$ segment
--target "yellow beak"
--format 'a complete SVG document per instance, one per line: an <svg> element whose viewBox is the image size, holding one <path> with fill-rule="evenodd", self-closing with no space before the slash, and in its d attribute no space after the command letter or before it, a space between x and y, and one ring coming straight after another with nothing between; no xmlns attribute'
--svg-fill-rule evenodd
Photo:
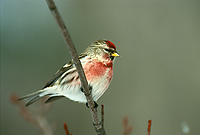
<svg viewBox="0 0 200 135"><path fill-rule="evenodd" d="M116 52L115 52L111 54L113 57L119 57L120 55Z"/></svg>

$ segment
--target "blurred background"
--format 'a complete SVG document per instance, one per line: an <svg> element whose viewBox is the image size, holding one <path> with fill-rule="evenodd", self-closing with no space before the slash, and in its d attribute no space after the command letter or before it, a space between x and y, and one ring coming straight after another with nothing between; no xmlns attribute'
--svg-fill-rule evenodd
<svg viewBox="0 0 200 135"><path fill-rule="evenodd" d="M90 44L96 40L104 38L108 39L115 43L121 56L116 59L114 67L114 77L109 88L103 96L98 102L99 105L105 104L105 128L108 134L118 135L122 134L122 120L124 116L128 116L130 124L134 126L133 135L145 135L147 127L148 120L152 119L152 135L185 135L181 126L184 122L189 128L189 135L196 135L200 133L199 123L200 121L200 13L200 0L152 0L103 0L99 1L95 0L55 0L56 4L68 28L78 52L81 53ZM45 0L1 0L1 90L1 135L25 134L34 135L42 133L24 120L19 114L19 109L10 103L9 98L11 93L16 93L21 96L31 93L42 88L55 72L71 59L67 48L65 44L60 31L48 8ZM89 110L83 104L79 104L66 99L62 99L53 103L51 111L47 114L47 118L50 123L55 123L57 127L54 133L56 135L64 135L63 124L65 121L68 125L69 129L73 135L83 135L96 134L92 122ZM31 107L37 106L37 103Z"/></svg>

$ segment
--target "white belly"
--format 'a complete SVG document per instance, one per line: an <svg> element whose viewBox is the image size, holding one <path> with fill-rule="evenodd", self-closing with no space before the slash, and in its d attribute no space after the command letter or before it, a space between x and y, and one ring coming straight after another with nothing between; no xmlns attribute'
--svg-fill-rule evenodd
<svg viewBox="0 0 200 135"><path fill-rule="evenodd" d="M79 84L78 86L76 85L77 86L63 85L65 86L60 86L59 91L59 93L63 95L71 100L83 103L86 103L87 102L86 98L84 94L81 90ZM108 78L106 73L103 77L96 79L98 78L94 79L97 81L92 80L89 82L88 82L91 87L92 85L92 96L95 102L96 101L103 95L103 94L107 89L110 83L111 78Z"/></svg>

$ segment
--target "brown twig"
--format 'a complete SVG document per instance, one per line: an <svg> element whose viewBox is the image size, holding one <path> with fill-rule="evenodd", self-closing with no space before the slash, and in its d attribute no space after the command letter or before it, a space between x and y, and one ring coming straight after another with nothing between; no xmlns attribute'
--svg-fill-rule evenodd
<svg viewBox="0 0 200 135"><path fill-rule="evenodd" d="M147 135L150 135L151 130L152 120L149 120L148 122Z"/></svg>
<svg viewBox="0 0 200 135"><path fill-rule="evenodd" d="M128 117L124 117L123 120L123 135L128 135L132 132L133 128L133 126L130 126L128 123Z"/></svg>
<svg viewBox="0 0 200 135"><path fill-rule="evenodd" d="M95 106L94 101L91 95L91 90L89 88L88 83L85 76L80 60L78 58L77 52L72 41L69 33L61 17L53 0L46 0L49 8L52 14L56 20L61 30L65 41L71 55L74 63L75 65L80 78L81 84L85 94L92 117L93 123L95 127L96 131L98 134L99 135L105 135L106 133L104 129L100 123L97 113L97 109L95 109Z"/></svg>
<svg viewBox="0 0 200 135"><path fill-rule="evenodd" d="M19 108L21 116L28 122L32 124L36 127L39 128L44 135L53 135L52 125L49 125L49 123L46 118L45 115L45 113L49 110L50 106L50 104L48 105L44 105L42 102L42 104L37 107L39 108L33 109L38 111L33 111L30 109L24 106L25 102L18 102L19 96L16 94L11 94L10 97L10 102Z"/></svg>
<svg viewBox="0 0 200 135"><path fill-rule="evenodd" d="M19 96L17 94L13 93L10 95L10 102L14 105L18 107L20 111L20 115L28 122L35 124L35 120L34 120L33 116L28 109L29 108L26 108L23 104L23 102L18 102Z"/></svg>
<svg viewBox="0 0 200 135"><path fill-rule="evenodd" d="M101 105L101 124L104 129L104 105Z"/></svg>
<svg viewBox="0 0 200 135"><path fill-rule="evenodd" d="M67 125L68 124L64 123L64 129L66 133L66 135L71 135L73 134L70 134L68 128L67 129Z"/></svg>

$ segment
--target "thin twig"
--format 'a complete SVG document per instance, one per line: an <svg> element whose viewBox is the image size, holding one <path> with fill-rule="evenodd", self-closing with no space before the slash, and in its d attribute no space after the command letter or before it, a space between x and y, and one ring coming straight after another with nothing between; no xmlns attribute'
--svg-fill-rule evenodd
<svg viewBox="0 0 200 135"><path fill-rule="evenodd" d="M101 105L101 124L104 129L104 105Z"/></svg>
<svg viewBox="0 0 200 135"><path fill-rule="evenodd" d="M130 126L128 123L128 117L124 117L123 120L123 124L122 122L123 126L123 135L130 135L131 131L132 133L133 127L134 126Z"/></svg>
<svg viewBox="0 0 200 135"><path fill-rule="evenodd" d="M92 117L94 126L95 126L96 132L100 135L104 135L106 134L104 129L100 123L99 118L98 120L97 109L96 111L94 101L91 95L91 90L89 90L88 82L87 81L80 61L78 58L77 52L72 41L69 33L59 13L53 0L46 0L49 8L52 14L56 20L61 30L65 41L71 55L74 63L76 67L77 71L79 75L82 87L84 90L84 94L85 94Z"/></svg>
<svg viewBox="0 0 200 135"><path fill-rule="evenodd" d="M73 135L71 134L70 134L66 123L64 123L64 129L66 133L66 135Z"/></svg>
<svg viewBox="0 0 200 135"><path fill-rule="evenodd" d="M21 116L28 122L32 124L39 129L40 129L41 132L45 135L53 135L53 126L50 124L49 123L46 118L46 114L50 107L50 103L49 105L45 105L41 102L42 104L39 105L38 108L36 108L34 109L38 111L35 111L31 110L31 109L24 106L25 102L18 102L19 97L18 95L13 93L13 94L10 95L10 99L11 103L18 107L20 111Z"/></svg>
<svg viewBox="0 0 200 135"><path fill-rule="evenodd" d="M152 120L149 120L148 122L147 135L150 135L151 130Z"/></svg>

